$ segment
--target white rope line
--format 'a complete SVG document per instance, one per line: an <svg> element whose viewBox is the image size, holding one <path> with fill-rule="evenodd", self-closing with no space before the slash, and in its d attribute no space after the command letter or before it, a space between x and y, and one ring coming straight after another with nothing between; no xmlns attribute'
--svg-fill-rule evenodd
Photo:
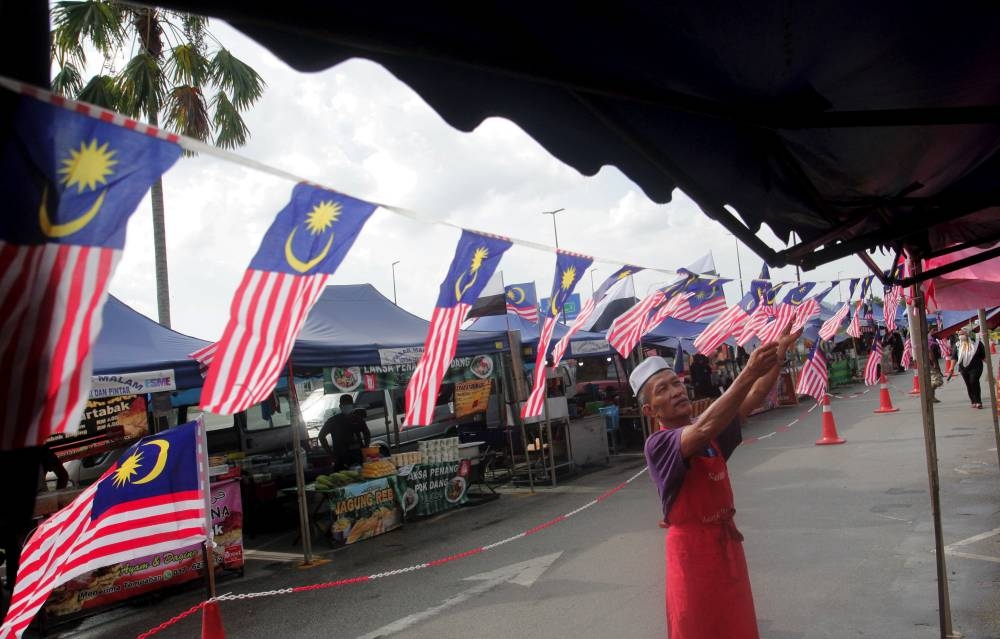
<svg viewBox="0 0 1000 639"><path fill-rule="evenodd" d="M403 217L426 224L438 225L495 237L501 237L515 245L551 253L558 251L555 247L543 243L490 233L470 228L407 208L358 197L316 181L307 179L285 170L206 143L184 135L155 128L118 113L91 104L62 97L44 89L0 75L0 86L20 94L29 96L58 106L121 126L129 122L135 123L128 128L162 139L169 139L188 151L210 156L294 183L305 183L362 200ZM598 256L589 256L596 262L620 265L632 264L645 270L676 275L678 269L640 266L629 261ZM735 282L752 282L753 279L722 278ZM817 280L817 282L834 282L843 280ZM565 254L569 251L557 249Z"/></svg>

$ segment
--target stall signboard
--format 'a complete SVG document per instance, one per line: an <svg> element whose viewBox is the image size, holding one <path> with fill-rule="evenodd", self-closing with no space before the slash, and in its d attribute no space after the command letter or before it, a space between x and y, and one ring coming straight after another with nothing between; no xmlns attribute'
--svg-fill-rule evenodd
<svg viewBox="0 0 1000 639"><path fill-rule="evenodd" d="M487 411L490 396L492 389L492 380L472 380L455 383L455 398L454 403L455 417L460 419Z"/></svg>
<svg viewBox="0 0 1000 639"><path fill-rule="evenodd" d="M101 568L73 579L53 590L44 607L44 613L51 617L65 617L90 611L137 596L204 577L203 550L199 543L174 550L155 554ZM216 569L240 570L243 564L241 485L237 479L212 484L210 488L210 505L215 544L214 558Z"/></svg>
<svg viewBox="0 0 1000 639"><path fill-rule="evenodd" d="M171 391L176 390L176 383L173 369L150 371L92 376L89 398L94 399L125 395L132 395Z"/></svg>
<svg viewBox="0 0 1000 639"><path fill-rule="evenodd" d="M412 376L416 367L416 360L411 363L386 364L374 366L324 368L324 385L326 393L349 392L360 390L379 390L405 387ZM474 356L457 358L452 361L443 379L443 383L454 383L470 380L486 380L499 376L499 365L497 356L493 354L484 354Z"/></svg>
<svg viewBox="0 0 1000 639"><path fill-rule="evenodd" d="M382 477L348 485L325 494L325 512L320 515L329 518L330 541L335 545L348 545L389 531L402 526L402 512L389 478Z"/></svg>
<svg viewBox="0 0 1000 639"><path fill-rule="evenodd" d="M401 503L407 516L427 516L467 503L467 486L470 468L469 460L419 464L412 465L408 471L399 475L394 483Z"/></svg>
<svg viewBox="0 0 1000 639"><path fill-rule="evenodd" d="M147 412L147 403L145 394L139 395L124 395L88 400L86 404L77 434L69 437L57 435L50 438L49 443L59 459L63 462L97 454L122 447L147 435L149 430Z"/></svg>

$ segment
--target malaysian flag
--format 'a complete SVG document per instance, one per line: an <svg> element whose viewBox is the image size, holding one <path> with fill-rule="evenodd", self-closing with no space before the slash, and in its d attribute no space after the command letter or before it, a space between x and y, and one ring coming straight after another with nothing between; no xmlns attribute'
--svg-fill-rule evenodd
<svg viewBox="0 0 1000 639"><path fill-rule="evenodd" d="M552 366L558 365L568 349L570 339L588 323L595 310L608 294L612 286L627 279L642 268L629 265L624 265L607 278L594 293L592 298L587 301L565 334L554 347L552 355L553 360Z"/></svg>
<svg viewBox="0 0 1000 639"><path fill-rule="evenodd" d="M859 338L861 335L861 328L860 324L861 314L861 310L863 305L863 301L858 301L855 306L851 321L846 332L850 337Z"/></svg>
<svg viewBox="0 0 1000 639"><path fill-rule="evenodd" d="M896 329L896 320L899 304L903 295L903 288L897 285L891 285L884 288L884 303L883 307L884 321L887 330L891 331ZM890 282L897 280L900 276L902 267L902 259L886 274Z"/></svg>
<svg viewBox="0 0 1000 639"><path fill-rule="evenodd" d="M743 346L760 333L771 321L775 316L777 304L775 302L778 293L786 283L782 282L774 285L769 288L757 308L744 325L741 333L737 338L737 345Z"/></svg>
<svg viewBox="0 0 1000 639"><path fill-rule="evenodd" d="M406 410L403 427L432 424L436 401L442 380L456 352L460 327L469 310L496 269L502 256L513 244L507 239L463 230L448 272L439 289L439 296L431 318L423 352L406 390Z"/></svg>
<svg viewBox="0 0 1000 639"><path fill-rule="evenodd" d="M608 341L613 348L624 357L627 357L632 350L641 339L644 326L650 314L665 298L663 291L655 290L634 306L630 308L614 320L608 330L607 335Z"/></svg>
<svg viewBox="0 0 1000 639"><path fill-rule="evenodd" d="M801 370L796 389L797 395L809 395L820 401L824 398L828 384L828 372L824 354L821 347L821 343L817 341Z"/></svg>
<svg viewBox="0 0 1000 639"><path fill-rule="evenodd" d="M831 318L824 322L819 332L820 339L825 340L832 340L842 325L850 309L850 302L844 302L837 310Z"/></svg>
<svg viewBox="0 0 1000 639"><path fill-rule="evenodd" d="M717 278L698 278L695 284L690 287L691 292L677 300L676 305L666 317L672 317L676 319L694 322L710 322L726 311L726 300L723 285L732 280Z"/></svg>
<svg viewBox="0 0 1000 639"><path fill-rule="evenodd" d="M544 320L538 343L532 389L528 399L521 411L521 418L536 417L542 413L546 391L545 379L546 355L556 323L567 298L571 295L575 286L594 260L590 257L557 250L556 272L548 306L543 311Z"/></svg>
<svg viewBox="0 0 1000 639"><path fill-rule="evenodd" d="M777 340L786 327L793 322L808 293L817 285L813 282L806 282L797 285L788 291L780 304L775 309L772 321L757 331L759 338L763 344Z"/></svg>
<svg viewBox="0 0 1000 639"><path fill-rule="evenodd" d="M945 339L938 339L937 342L940 348L942 356L946 360L951 358L952 350L949 340Z"/></svg>
<svg viewBox="0 0 1000 639"><path fill-rule="evenodd" d="M869 387L879 382L879 369L882 357L882 346L878 338L877 332L872 345L872 350L868 359L864 370L865 382Z"/></svg>
<svg viewBox="0 0 1000 639"><path fill-rule="evenodd" d="M277 215L250 264L233 298L229 320L212 358L202 392L201 409L218 414L230 414L242 411L260 402L272 392L310 309L354 242L361 229L375 209L376 205L312 185L301 183L294 187L290 201Z"/></svg>
<svg viewBox="0 0 1000 639"><path fill-rule="evenodd" d="M10 99L12 118L5 146L0 151L0 174L6 186L4 212L0 217L0 353L6 365L0 367L0 403L6 416L0 446L4 450L41 445L52 435L74 432L90 388L93 346L102 325L102 308L107 298L108 285L124 247L127 221L152 185L182 154L176 138L95 107L62 99L39 90L31 90L39 97L19 96Z"/></svg>
<svg viewBox="0 0 1000 639"><path fill-rule="evenodd" d="M904 346L901 358L900 365L903 369L909 369L912 361L913 353L911 338L904 341Z"/></svg>
<svg viewBox="0 0 1000 639"><path fill-rule="evenodd" d="M507 313L512 313L533 324L537 324L539 317L536 288L534 282L529 283L513 284L505 287L506 309Z"/></svg>
<svg viewBox="0 0 1000 639"><path fill-rule="evenodd" d="M771 284L763 278L768 274L766 264L759 279L752 281L749 292L745 294L740 303L729 308L718 318L712 322L695 340L694 347L700 353L712 353L743 323L755 312L759 304L767 296L765 295Z"/></svg>
<svg viewBox="0 0 1000 639"><path fill-rule="evenodd" d="M836 286L836 281L830 287L802 303L796 314L794 323L791 330L793 333L805 327L809 320L820 312L820 304L823 300Z"/></svg>
<svg viewBox="0 0 1000 639"><path fill-rule="evenodd" d="M203 542L208 538L207 485L207 466L203 424L193 421L142 439L127 450L112 468L68 505L44 521L24 545L12 599L0 633L2 637L20 637L53 589L78 576L102 567Z"/></svg>
<svg viewBox="0 0 1000 639"><path fill-rule="evenodd" d="M688 296L701 292L706 294L709 290L706 280L699 278L696 273L680 268L677 272L682 277L659 291L663 292L663 299L651 312L647 313L639 328L639 339L654 329L668 317L672 317L683 309L689 307Z"/></svg>

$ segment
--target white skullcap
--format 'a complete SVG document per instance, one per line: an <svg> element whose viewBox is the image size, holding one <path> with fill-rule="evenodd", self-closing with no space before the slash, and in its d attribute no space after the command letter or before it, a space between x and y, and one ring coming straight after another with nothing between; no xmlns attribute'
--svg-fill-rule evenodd
<svg viewBox="0 0 1000 639"><path fill-rule="evenodd" d="M650 377L663 370L671 370L671 365L662 357L654 356L646 359L642 362L634 369L629 378L630 385L637 398L643 385L648 381Z"/></svg>

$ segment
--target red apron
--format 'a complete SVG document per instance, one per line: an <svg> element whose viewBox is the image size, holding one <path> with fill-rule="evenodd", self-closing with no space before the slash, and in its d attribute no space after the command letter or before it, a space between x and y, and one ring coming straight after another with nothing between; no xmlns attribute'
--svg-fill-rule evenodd
<svg viewBox="0 0 1000 639"><path fill-rule="evenodd" d="M757 623L741 535L732 520L735 512L726 463L717 446L713 443L714 457L693 456L688 459L689 466L681 487L669 513L669 525L666 537L666 597L668 638L673 639L759 639Z"/></svg>

